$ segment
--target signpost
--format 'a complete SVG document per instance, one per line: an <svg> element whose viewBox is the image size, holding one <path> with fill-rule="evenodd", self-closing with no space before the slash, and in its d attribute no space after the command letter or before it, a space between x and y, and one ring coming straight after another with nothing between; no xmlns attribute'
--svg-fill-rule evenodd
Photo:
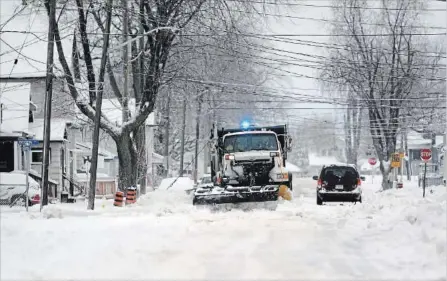
<svg viewBox="0 0 447 281"><path fill-rule="evenodd" d="M29 175L31 160L31 147L39 143L37 140L22 138L18 140L18 143L21 147L24 152L24 153L26 160L26 183L25 200L25 204L26 210L28 213L29 191Z"/></svg>
<svg viewBox="0 0 447 281"><path fill-rule="evenodd" d="M374 183L374 179L375 169L374 167L377 163L377 159L373 157L372 157L368 159L368 163L372 166L371 175L371 179L372 183Z"/></svg>
<svg viewBox="0 0 447 281"><path fill-rule="evenodd" d="M427 167L427 163L431 160L432 156L432 152L431 149L421 149L420 153L421 157L421 159L424 163L424 168L423 185L423 197L425 198L426 180Z"/></svg>
<svg viewBox="0 0 447 281"><path fill-rule="evenodd" d="M391 167L394 168L399 168L401 166L400 155L399 153L394 153L392 154L392 158Z"/></svg>

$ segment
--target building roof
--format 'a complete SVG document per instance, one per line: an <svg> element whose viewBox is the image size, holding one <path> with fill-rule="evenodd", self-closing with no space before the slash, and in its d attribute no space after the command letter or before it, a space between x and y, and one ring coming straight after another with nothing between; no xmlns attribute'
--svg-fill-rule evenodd
<svg viewBox="0 0 447 281"><path fill-rule="evenodd" d="M117 98L111 98L109 99L103 99L102 106L102 111L106 118L117 126L120 126L122 123L122 107L119 102ZM150 126L151 125L155 125L155 115L153 111L146 120L145 124ZM135 99L129 99L129 109L133 115L135 111ZM79 109L75 109L78 113L78 119L85 121L90 121L86 116L80 113ZM88 91L85 90L83 94L84 96L88 96ZM83 86L79 86L78 89L81 87Z"/></svg>
<svg viewBox="0 0 447 281"><path fill-rule="evenodd" d="M76 148L81 150L84 152L91 153L92 145L87 143L77 142L76 143ZM99 148L98 154L99 154L102 156L106 159L113 159L118 156L117 155L113 153L108 151L101 148Z"/></svg>
<svg viewBox="0 0 447 281"><path fill-rule="evenodd" d="M46 77L46 66L48 19L45 8L36 6L37 0L33 4L23 5L21 0L8 0L6 1L0 1L0 24L2 31L0 43L0 56L1 60L0 67L0 78L39 78ZM72 28L65 28L69 24L64 24L62 20L60 24L61 36L63 38L63 47L69 64L71 64L71 37L66 35L72 32ZM57 59L57 53L55 50L55 74L58 74L59 62Z"/></svg>
<svg viewBox="0 0 447 281"><path fill-rule="evenodd" d="M67 120L65 119L52 118L51 121L50 130L51 128L50 137L50 141L63 141L65 138L66 126ZM34 123L29 123L29 129L30 133L34 134L34 139L38 140L39 141L43 141L44 119L34 119Z"/></svg>
<svg viewBox="0 0 447 281"><path fill-rule="evenodd" d="M331 164L343 164L343 163L337 160L336 157L332 156L319 156L314 154L310 154L309 157L309 166L321 166Z"/></svg>

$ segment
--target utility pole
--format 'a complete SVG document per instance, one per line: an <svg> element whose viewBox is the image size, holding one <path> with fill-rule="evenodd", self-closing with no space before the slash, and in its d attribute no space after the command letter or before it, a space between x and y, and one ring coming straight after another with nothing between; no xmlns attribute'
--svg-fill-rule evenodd
<svg viewBox="0 0 447 281"><path fill-rule="evenodd" d="M404 131L403 127L401 131L400 142L400 151L403 156L405 156L404 145ZM401 161L400 168L400 182L403 183L403 171L404 167L403 165L404 161L404 157L400 157L400 163Z"/></svg>
<svg viewBox="0 0 447 281"><path fill-rule="evenodd" d="M183 169L184 159L185 141L186 122L186 96L184 96L183 104L183 108L182 113L183 111L182 118L182 126L181 145L180 163L180 167L179 176L183 176Z"/></svg>
<svg viewBox="0 0 447 281"><path fill-rule="evenodd" d="M44 105L44 129L43 158L42 175L41 198L40 211L42 211L44 205L48 205L48 183L49 177L48 172L50 156L49 152L50 150L50 143L51 121L52 99L53 77L53 67L54 45L55 14L56 0L47 0L49 7L49 21L48 34L47 55L46 70L47 68L46 85L46 89Z"/></svg>
<svg viewBox="0 0 447 281"><path fill-rule="evenodd" d="M142 126L139 131L139 140L141 148L141 153L145 155L145 156L142 162L143 167L138 170L143 171L143 177L140 181L140 195L145 195L147 190L148 174L148 167L150 162L152 168L152 159L153 155L151 150L146 145L146 126ZM145 85L144 76L144 21L144 0L140 0L139 3L139 36L140 34L139 43L139 52L140 50L139 58L139 83L140 87L138 96L142 99L143 94ZM148 154L147 150L150 150L150 154ZM151 160L149 162L149 156Z"/></svg>
<svg viewBox="0 0 447 281"><path fill-rule="evenodd" d="M165 160L164 158L165 166L165 177L168 177L169 171L169 139L170 133L169 135L170 127L170 105L171 93L168 93L166 106L164 114L165 116L165 124L164 139L163 137L164 143L164 154Z"/></svg>
<svg viewBox="0 0 447 281"><path fill-rule="evenodd" d="M90 168L89 170L91 171L88 194L88 204L87 209L94 210L94 206L96 191L96 185L97 169L99 146L99 140L100 128L101 114L104 80L107 58L108 54L107 54L109 43L109 38L111 22L112 14L112 6L113 0L108 0L106 4L107 6L107 19L105 32L104 37L104 41L102 51L102 56L100 66L99 82L97 87L96 102L95 111L94 130L93 134L92 155Z"/></svg>
<svg viewBox="0 0 447 281"><path fill-rule="evenodd" d="M197 106L196 125L196 132L195 147L194 174L194 183L197 184L198 176L198 160L199 148L200 128L200 121L201 109L203 93L200 93L197 98L197 102L198 102Z"/></svg>

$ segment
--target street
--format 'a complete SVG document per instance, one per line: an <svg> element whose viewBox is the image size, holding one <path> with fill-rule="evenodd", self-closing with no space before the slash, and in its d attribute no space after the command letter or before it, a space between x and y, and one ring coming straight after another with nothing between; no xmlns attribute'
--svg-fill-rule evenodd
<svg viewBox="0 0 447 281"><path fill-rule="evenodd" d="M446 276L446 230L445 213L446 187L438 187L424 201L415 183L407 183L404 189L377 193L378 184L364 183L364 204L331 204L320 206L315 205L314 180L296 178L294 184L294 200L290 202L281 202L276 211L259 210L247 211L212 212L194 208L186 197L150 193L135 206L120 208L113 207L113 201L98 200L95 212L85 210L83 203L48 206L41 215L37 206L33 206L28 214L19 208L2 209L1 220L1 280L112 279L137 279L141 280L170 279L208 280L275 279L283 280L298 279L302 280L385 279L439 280Z"/></svg>

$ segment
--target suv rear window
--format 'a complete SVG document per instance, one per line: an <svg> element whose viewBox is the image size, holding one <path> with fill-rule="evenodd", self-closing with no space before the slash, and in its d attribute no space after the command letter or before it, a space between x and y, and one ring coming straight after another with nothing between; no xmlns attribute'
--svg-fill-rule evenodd
<svg viewBox="0 0 447 281"><path fill-rule="evenodd" d="M325 167L322 171L320 177L322 180L331 184L338 184L348 182L355 182L359 177L359 175L356 169L352 167L346 166L332 166L328 167Z"/></svg>

